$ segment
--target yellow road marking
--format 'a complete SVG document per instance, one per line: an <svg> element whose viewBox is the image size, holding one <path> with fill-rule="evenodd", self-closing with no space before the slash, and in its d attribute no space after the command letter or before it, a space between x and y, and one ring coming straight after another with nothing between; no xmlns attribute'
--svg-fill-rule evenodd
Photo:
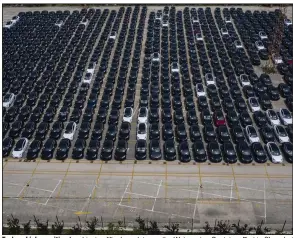
<svg viewBox="0 0 293 238"><path fill-rule="evenodd" d="M95 198L96 196L97 187L101 174L103 163L102 163L100 167L100 169L96 180L96 184L94 185L96 185L92 194L91 199Z"/></svg>
<svg viewBox="0 0 293 238"><path fill-rule="evenodd" d="M56 194L56 199L58 199L60 195L61 191L65 181L65 179L67 176L69 172L69 170L71 163L71 158L69 163L68 166L68 167L62 180L62 182L58 191L57 196Z"/></svg>
<svg viewBox="0 0 293 238"><path fill-rule="evenodd" d="M198 163L199 176L200 180L200 186L202 186L202 180L201 176L200 163Z"/></svg>
<svg viewBox="0 0 293 238"><path fill-rule="evenodd" d="M232 164L231 166L234 179L235 190L237 195L238 201L239 203L240 201L240 197L238 188L237 184L234 170L234 166Z"/></svg>
<svg viewBox="0 0 293 238"><path fill-rule="evenodd" d="M39 164L39 160L38 162L31 174L31 176L29 180L26 184L29 185L31 182L35 173L36 173L37 168ZM23 190L21 194L20 193L19 198L20 200L24 198L23 197L25 193L27 190L28 186L26 186Z"/></svg>
<svg viewBox="0 0 293 238"><path fill-rule="evenodd" d="M132 183L134 175L134 171L135 163L133 163L132 172L131 179L130 190L132 193ZM131 197L129 192L128 197L128 202L130 202Z"/></svg>
<svg viewBox="0 0 293 238"><path fill-rule="evenodd" d="M77 211L79 212L74 212L75 215L87 215L92 213L93 212L89 212Z"/></svg>

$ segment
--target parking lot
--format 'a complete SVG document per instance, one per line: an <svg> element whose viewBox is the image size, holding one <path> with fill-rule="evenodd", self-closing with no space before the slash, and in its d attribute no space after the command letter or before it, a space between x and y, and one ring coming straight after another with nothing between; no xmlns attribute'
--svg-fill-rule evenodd
<svg viewBox="0 0 293 238"><path fill-rule="evenodd" d="M44 106L43 111L35 121L35 129L29 140L41 140L42 146L34 158L27 160L27 147L20 161L12 157L12 147L4 162L4 214L17 213L23 220L34 214L39 215L45 213L53 220L56 214L63 216L69 226L74 223L77 215L82 215L83 219L95 215L102 216L105 223L115 220L125 220L127 226L133 226L133 215L140 215L157 221L162 224L174 219L188 229L202 226L206 220L213 222L214 218L258 222L263 219L269 224L281 224L283 220L292 221L292 167L285 155L281 164L272 164L268 155L266 163L258 163L253 155L249 164L245 165L237 154L237 161L231 162L225 156L217 132L214 138L222 152L220 163L215 163L207 156L203 163L199 163L193 150L193 139L189 129L195 124L200 130L200 138L208 155L210 141L204 135L205 126L201 114L203 109L207 109L212 114L217 109L223 110L226 120L227 116L221 95L224 83L234 102L233 107L239 117L242 112L235 103L237 97L243 98L252 125L258 130L262 128L256 123L239 78L241 71L232 60L229 44L216 44L215 50L225 52L221 56L216 53L218 60L218 66L214 65L215 56L207 40L208 34L206 29L213 26L213 34L220 34L223 22L215 14L215 7L201 15L214 20L214 25L209 22L206 28L192 22L196 14L179 6L173 11L169 8L169 27L160 27L155 20L158 10L164 11L164 7L124 7L103 7L97 10L71 14L76 8L48 8L48 11L70 10L70 14L52 15L47 32L51 29L57 29L51 37L53 43L62 38L57 49L48 41L48 58L29 55L37 62L46 62L34 69L38 73L35 79L24 79L21 86L9 81L12 76L5 71L8 82L3 88L3 94L10 92L16 95L26 92L27 102L31 102L31 113L36 114L35 108ZM147 96L148 101L146 106L149 110L145 161L136 161L135 147L137 140L137 121L142 95ZM165 161L163 119L165 108L170 108L173 139L175 146L175 154L174 161ZM56 160L57 151L69 120L78 124L66 157L61 161ZM69 111L67 118L62 122L63 128L54 139L56 145L51 156L43 155L42 151L48 139L52 138L53 125L60 120L59 114L62 107L67 107ZM102 155L104 143L109 137L108 129L114 123L109 121L112 108L117 108L120 116L114 120L117 122L110 159L107 163L99 160L108 156ZM157 124L160 131L158 138L161 155L158 162L153 159L149 148L151 124ZM240 56L249 60L251 56L236 26L234 18L228 28L230 34L244 44L242 50L234 52L236 57ZM205 80L205 75L210 72L223 80L215 80L216 96L221 104L217 107L213 105L213 96L208 95L211 91ZM115 161L114 156L118 141L125 138L128 144L125 157L122 162ZM126 136L121 130L125 107L131 107L133 112L130 130ZM200 81L203 85L208 105L201 107L194 87ZM99 144L96 159L88 159L87 154L90 142L98 138ZM3 9L4 24L19 12L29 11L18 8ZM246 74L252 70L259 78L263 73L261 68L266 62L262 59L258 65L242 68ZM288 107L282 94L278 100L270 100L273 111ZM72 159L76 142L83 140L86 144L77 161ZM90 84L81 83L91 62L96 63ZM231 63L232 74L237 77L236 81L230 81L226 72L230 72L221 60L225 55ZM282 74L277 73L270 76L270 83L275 87L284 82ZM7 130L5 137L12 135L14 145L24 132L25 122L16 135ZM190 157L186 162L178 145L187 142ZM49 127L42 139L36 136L38 128L45 121ZM8 109L3 116L4 121L8 121L10 128L15 121L23 119L23 114L7 120ZM238 143L233 139L232 131L233 126L227 125L228 135L236 152ZM80 127L87 121L90 126L84 137L79 135ZM43 115L49 107L55 108L52 118L46 121ZM103 124L101 136L95 137L93 132L97 124ZM182 138L176 130L179 125L184 125L187 136ZM179 62L180 73L172 73L172 62ZM253 87L261 105L261 111L265 109L257 87ZM59 30L54 25L61 15L64 23ZM190 121L188 114L192 109L196 115L196 123ZM205 36L200 45L195 38L198 31ZM152 53L161 52L159 62L154 62ZM80 21L85 18L89 20L85 27L80 27ZM237 124L244 131L246 126L240 118ZM31 92L38 91L36 99L30 101ZM49 96L49 100L44 103L40 97L45 94ZM151 108L156 108L159 115L151 116ZM112 32L116 32L116 38L113 42L109 38ZM16 67L15 71L20 77L25 73ZM236 86L241 94L234 98L234 90ZM93 108L92 112L85 117L86 108ZM215 133L217 129L215 121L210 121ZM282 145L275 136L276 145L281 149ZM70 38L60 32L70 31ZM192 98L192 103L187 105L186 98ZM181 111L182 118L176 116L176 111ZM123 94L120 102L115 96ZM265 145L259 132L261 146ZM34 120L30 115L24 121ZM219 14L224 19L222 7ZM168 95L169 100L163 100L164 95ZM41 11L44 9L36 8L31 11ZM34 70L27 64L27 70ZM25 107L25 101L18 108ZM249 139L243 138L249 146ZM289 131L290 126L282 125ZM28 47L35 47L32 42ZM58 95L62 97L55 102ZM50 68L45 66L54 65Z"/></svg>

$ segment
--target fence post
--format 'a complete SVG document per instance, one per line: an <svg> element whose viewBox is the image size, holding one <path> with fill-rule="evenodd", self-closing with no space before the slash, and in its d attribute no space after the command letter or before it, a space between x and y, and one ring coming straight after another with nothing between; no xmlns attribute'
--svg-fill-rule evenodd
<svg viewBox="0 0 293 238"><path fill-rule="evenodd" d="M103 219L101 215L101 218L102 228L104 228L103 223Z"/></svg>

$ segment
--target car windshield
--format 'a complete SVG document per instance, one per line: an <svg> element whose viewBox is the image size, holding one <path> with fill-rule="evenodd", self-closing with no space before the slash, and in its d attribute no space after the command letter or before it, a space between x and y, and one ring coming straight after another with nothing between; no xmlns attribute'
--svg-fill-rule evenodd
<svg viewBox="0 0 293 238"><path fill-rule="evenodd" d="M275 111L270 111L270 118L274 120L277 120L278 118L278 117Z"/></svg>
<svg viewBox="0 0 293 238"><path fill-rule="evenodd" d="M283 137L286 137L287 135L287 134L284 128L280 126L279 128L278 126L278 134Z"/></svg>
<svg viewBox="0 0 293 238"><path fill-rule="evenodd" d="M16 144L15 149L13 150L18 151L22 151L24 144L24 140L19 140Z"/></svg>
<svg viewBox="0 0 293 238"><path fill-rule="evenodd" d="M280 154L280 152L277 146L278 145L272 144L271 145L271 150L270 150L272 155L275 156L279 156Z"/></svg>
<svg viewBox="0 0 293 238"><path fill-rule="evenodd" d="M126 117L130 117L131 115L131 109L130 108L126 108L125 111L125 115Z"/></svg>
<svg viewBox="0 0 293 238"><path fill-rule="evenodd" d="M12 23L10 20L9 23L8 21L6 25L11 25Z"/></svg>
<svg viewBox="0 0 293 238"><path fill-rule="evenodd" d="M9 102L10 100L10 94L6 94L4 97L4 101L3 99L4 102Z"/></svg>
<svg viewBox="0 0 293 238"><path fill-rule="evenodd" d="M86 73L85 78L86 80L87 78L87 80L91 78L91 74L90 73Z"/></svg>
<svg viewBox="0 0 293 238"><path fill-rule="evenodd" d="M138 116L142 117L145 117L146 115L146 109L144 108L143 107L140 111L140 115Z"/></svg>
<svg viewBox="0 0 293 238"><path fill-rule="evenodd" d="M282 110L283 114L283 117L287 119L291 119L291 116L289 111L287 110Z"/></svg>
<svg viewBox="0 0 293 238"><path fill-rule="evenodd" d="M138 133L141 134L145 134L146 132L146 128L145 124L139 124Z"/></svg>
<svg viewBox="0 0 293 238"><path fill-rule="evenodd" d="M65 132L66 133L68 134L73 132L73 124L68 124L70 125L67 125Z"/></svg>

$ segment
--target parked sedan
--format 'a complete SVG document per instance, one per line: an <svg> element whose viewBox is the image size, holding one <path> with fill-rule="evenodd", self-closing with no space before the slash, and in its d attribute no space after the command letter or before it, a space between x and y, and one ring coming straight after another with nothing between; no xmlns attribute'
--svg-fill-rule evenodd
<svg viewBox="0 0 293 238"><path fill-rule="evenodd" d="M184 142L182 142L178 145L178 149L179 159L181 162L190 162L191 158L188 144L185 140Z"/></svg>
<svg viewBox="0 0 293 238"><path fill-rule="evenodd" d="M53 157L54 152L57 145L57 144L56 140L49 138L49 140L48 138L44 144L41 154L41 159L48 160L52 159Z"/></svg>
<svg viewBox="0 0 293 238"><path fill-rule="evenodd" d="M172 161L176 160L176 149L175 144L173 139L169 139L171 140L166 140L163 147L164 155L164 159L168 161Z"/></svg>
<svg viewBox="0 0 293 238"><path fill-rule="evenodd" d="M249 125L245 127L245 130L247 138L250 144L257 142L259 142L260 141L256 130L252 125Z"/></svg>
<svg viewBox="0 0 293 238"><path fill-rule="evenodd" d="M293 144L290 142L285 142L284 144L283 142L281 149L282 147L282 151L284 156L287 161L287 162L292 163L293 159Z"/></svg>
<svg viewBox="0 0 293 238"><path fill-rule="evenodd" d="M3 139L2 144L2 155L3 157L7 157L10 153L14 145L14 140L10 137L5 137L7 138Z"/></svg>
<svg viewBox="0 0 293 238"><path fill-rule="evenodd" d="M57 147L56 158L58 160L63 160L67 158L68 157L68 153L71 146L71 141L68 139L64 138L60 140L58 148Z"/></svg>
<svg viewBox="0 0 293 238"><path fill-rule="evenodd" d="M242 163L250 163L254 160L253 159L250 147L248 146L247 142L244 141L240 141L237 145L237 151L239 159Z"/></svg>
<svg viewBox="0 0 293 238"><path fill-rule="evenodd" d="M251 145L251 150L254 157L254 160L258 163L265 163L267 161L267 157L264 149L261 143L260 142L256 142Z"/></svg>
<svg viewBox="0 0 293 238"><path fill-rule="evenodd" d="M108 161L112 159L112 153L114 148L114 144L112 140L105 140L103 144L103 146L101 152L100 159L104 161Z"/></svg>
<svg viewBox="0 0 293 238"><path fill-rule="evenodd" d="M205 162L207 159L207 157L203 142L201 141L195 141L192 146L193 153L194 159L197 162Z"/></svg>
<svg viewBox="0 0 293 238"><path fill-rule="evenodd" d="M225 141L222 147L223 157L223 158L225 162L230 164L238 162L237 161L237 156L236 152L232 143L228 141Z"/></svg>
<svg viewBox="0 0 293 238"><path fill-rule="evenodd" d="M216 141L211 141L213 142L209 142L207 147L208 157L210 161L214 163L218 163L222 161L223 158L222 157L221 151L219 145Z"/></svg>
<svg viewBox="0 0 293 238"><path fill-rule="evenodd" d="M213 126L211 125L208 125L204 126L203 132L205 141L208 143L209 142L216 141L216 134Z"/></svg>
<svg viewBox="0 0 293 238"><path fill-rule="evenodd" d="M151 160L160 160L162 156L160 145L160 144L159 140L151 140L149 143L149 156Z"/></svg>
<svg viewBox="0 0 293 238"><path fill-rule="evenodd" d="M38 140L33 140L31 144L29 146L27 154L27 159L29 160L36 159L38 157L39 153L40 152L42 148L42 143L43 145L42 141Z"/></svg>
<svg viewBox="0 0 293 238"><path fill-rule="evenodd" d="M259 131L261 136L264 143L273 142L275 141L274 131L271 127L265 126L266 127L262 127Z"/></svg>
<svg viewBox="0 0 293 238"><path fill-rule="evenodd" d="M271 126L278 125L280 125L281 124L277 113L272 109L270 109L266 111L266 116L268 121Z"/></svg>
<svg viewBox="0 0 293 238"><path fill-rule="evenodd" d="M12 157L15 158L22 158L24 153L25 153L26 150L29 145L29 142L27 138L20 138L16 143L12 152Z"/></svg>
<svg viewBox="0 0 293 238"><path fill-rule="evenodd" d="M274 128L274 132L277 139L279 143L289 142L289 138L287 133L284 127L280 125L276 125L272 128Z"/></svg>
<svg viewBox="0 0 293 238"><path fill-rule="evenodd" d="M135 158L138 160L142 160L146 159L147 153L147 149L146 140L137 140L135 147Z"/></svg>
<svg viewBox="0 0 293 238"><path fill-rule="evenodd" d="M248 104L252 112L258 111L260 110L260 106L258 101L255 97L251 97L249 98L248 99Z"/></svg>
<svg viewBox="0 0 293 238"><path fill-rule="evenodd" d="M122 161L126 159L128 149L128 145L127 141L123 140L119 140L116 147L114 155L115 160Z"/></svg>
<svg viewBox="0 0 293 238"><path fill-rule="evenodd" d="M270 158L273 163L282 163L283 161L283 157L279 148L276 143L272 142L268 142L265 146L267 152Z"/></svg>
<svg viewBox="0 0 293 238"><path fill-rule="evenodd" d="M86 157L86 159L91 160L96 160L98 157L98 153L100 145L100 141L98 140L96 140L92 139L89 143L87 150Z"/></svg>
<svg viewBox="0 0 293 238"><path fill-rule="evenodd" d="M293 123L292 115L291 115L290 111L286 108L281 108L279 112L280 117L281 121L284 125L288 125Z"/></svg>

